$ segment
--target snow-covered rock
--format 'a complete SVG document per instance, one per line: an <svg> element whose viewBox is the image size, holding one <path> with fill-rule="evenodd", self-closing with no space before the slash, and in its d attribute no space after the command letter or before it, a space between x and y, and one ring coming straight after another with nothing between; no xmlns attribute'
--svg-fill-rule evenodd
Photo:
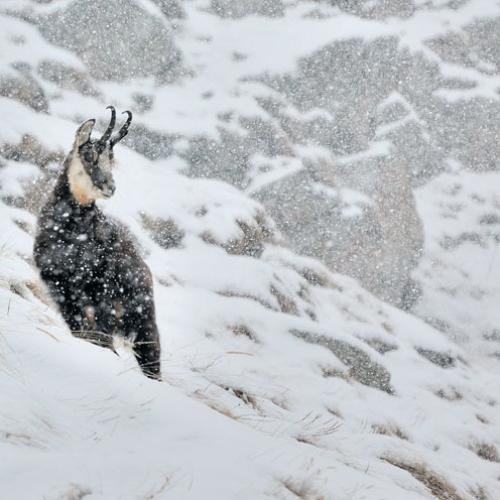
<svg viewBox="0 0 500 500"><path fill-rule="evenodd" d="M154 8L154 4L148 1L120 0L112 0L89 2L85 0L75 0L67 3L61 9L57 8L43 19L40 24L41 33L51 42L66 48L78 54L93 76L99 79L121 80L149 76L154 76L163 81L176 79L180 63L180 55L172 39L171 29L161 15L161 11Z"/></svg>

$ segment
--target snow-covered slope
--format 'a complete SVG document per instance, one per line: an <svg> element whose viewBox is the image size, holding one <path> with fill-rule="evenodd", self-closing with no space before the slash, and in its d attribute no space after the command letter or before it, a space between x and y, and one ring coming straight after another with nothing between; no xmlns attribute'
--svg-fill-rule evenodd
<svg viewBox="0 0 500 500"><path fill-rule="evenodd" d="M217 145L214 168L238 154L205 139L221 140L220 120L241 132L231 116L270 117L255 101L259 94L278 96L267 83L244 81L249 74L293 71L298 60L332 40L360 36L376 39L399 33L416 50L424 50L423 38L436 36L448 21L456 30L477 18L498 15L498 2L460 2L456 9L437 1L418 7L412 17L368 20L362 12L337 10L323 2L266 2L283 7L279 18L261 17L266 1L250 16L224 9L225 2L186 2L182 20L167 21L159 7L170 2L130 1L168 28L183 57L184 78L170 83L157 75L123 82L96 80L80 55L54 45L39 33L44 18L73 2L3 1L0 60L8 85L2 86L0 152L0 497L30 499L258 499L262 498L305 499L497 499L500 489L500 412L497 309L499 268L496 256L499 205L495 191L497 173L472 173L448 161L440 166L447 171L417 189L414 209L411 183L390 161L381 182L391 202L384 207L407 203L407 240L426 237L422 259L411 276L423 291L412 316L372 295L353 279L333 272L320 261L294 253L262 204L248 197L318 160L311 192L342 199L334 216L343 213L342 232L357 227L356 214L378 213L380 202L367 187L325 182L333 168L332 152L323 145L292 143L288 153L271 156L257 137L248 132L262 154L252 159L246 181L245 192L219 180L188 177L184 174L199 162L214 159L201 153ZM38 208L47 194L79 121L94 116L104 125L108 103L135 108L137 134L126 147L117 147L116 196L100 205L105 212L122 220L133 231L153 272L159 326L163 348L163 382L148 381L140 372L126 345L118 347L119 356L73 337L44 292L30 255ZM335 156L335 165L364 170L363 183L371 186L366 158L391 156L385 112L403 104L407 121L420 120L404 98L393 93L380 104L379 139L362 152ZM315 112L288 108L303 120L325 115L328 106ZM264 128L264 136L279 143L279 130ZM494 86L496 76L483 77L483 90ZM291 44L297 33L311 34L303 43ZM396 254L406 263L403 244ZM198 160L193 152L203 142ZM311 246L315 235L306 233Z"/></svg>
<svg viewBox="0 0 500 500"><path fill-rule="evenodd" d="M242 239L241 221L250 226L263 209L220 181L190 180L177 173L173 164L153 163L122 147L118 154L117 195L102 208L127 222L139 239L156 279L155 286L158 317L164 349L163 384L144 379L125 349L120 357L72 337L52 306L47 305L35 270L30 265L32 214L2 203L1 340L2 346L1 485L16 498L55 498L86 493L97 498L134 498L157 494L157 498L293 498L294 491L306 498L420 498L432 491L442 498L470 497L482 488L494 498L500 468L494 451L500 443L496 390L498 375L482 368L470 354L421 321L374 298L351 279L331 273L319 263L267 242L261 257L227 253L222 245ZM41 144L64 147L66 122L41 117L19 104L12 104L18 122L45 125ZM10 163L1 169L3 196L14 198L24 181L39 171L33 166ZM154 241L148 220L173 220L182 237L168 250Z"/></svg>
<svg viewBox="0 0 500 500"><path fill-rule="evenodd" d="M453 170L440 176L417 191L418 205L423 218L427 236L424 257L415 274L415 279L420 283L424 291L422 299L415 309L416 313L452 338L474 346L475 355L486 357L481 362L496 367L500 355L499 314L500 286L498 280L500 269L500 197L497 191L500 179L498 172L477 174L465 171L455 166Z"/></svg>

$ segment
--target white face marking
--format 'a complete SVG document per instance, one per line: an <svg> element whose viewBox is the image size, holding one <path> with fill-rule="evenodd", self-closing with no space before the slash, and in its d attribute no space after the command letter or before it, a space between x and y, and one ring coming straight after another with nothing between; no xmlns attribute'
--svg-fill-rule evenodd
<svg viewBox="0 0 500 500"><path fill-rule="evenodd" d="M85 205L89 204L98 199L106 198L105 197L101 190L95 187L92 182L90 177L85 170L82 163L77 155L74 155L69 166L67 175L70 189L73 196L78 203ZM106 167L104 168L111 170L111 167L108 160Z"/></svg>

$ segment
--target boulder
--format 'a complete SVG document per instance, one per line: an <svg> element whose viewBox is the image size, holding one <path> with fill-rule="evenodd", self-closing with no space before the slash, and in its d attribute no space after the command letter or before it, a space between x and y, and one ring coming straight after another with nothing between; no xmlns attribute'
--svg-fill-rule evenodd
<svg viewBox="0 0 500 500"><path fill-rule="evenodd" d="M43 90L35 79L31 75L29 66L25 64L16 64L12 70L0 74L0 96L16 100L28 106L38 112L48 112L48 102Z"/></svg>
<svg viewBox="0 0 500 500"><path fill-rule="evenodd" d="M352 378L365 385L393 394L394 390L390 382L391 378L390 372L382 365L373 361L367 353L361 349L345 341L328 337L324 335L319 335L304 331L292 330L291 333L295 336L309 343L319 345L329 350L344 364L350 368L349 374Z"/></svg>
<svg viewBox="0 0 500 500"><path fill-rule="evenodd" d="M240 0L236 1L232 0L211 0L211 7L213 12L224 18L239 18L251 15L260 15L270 17L281 17L284 13L284 6L282 0Z"/></svg>
<svg viewBox="0 0 500 500"><path fill-rule="evenodd" d="M171 30L164 20L141 7L138 3L132 0L100 0L90 2L86 0L75 0L65 4L61 9L47 16L40 24L40 29L45 38L50 42L68 49L79 55L88 68L93 77L98 79L123 81L128 78L154 76L163 81L170 81L176 78L180 65L180 54L173 42Z"/></svg>
<svg viewBox="0 0 500 500"><path fill-rule="evenodd" d="M61 88L76 91L85 96L95 97L99 96L99 91L94 86L91 79L87 74L59 61L48 59L44 59L37 65L37 72L40 77L56 85Z"/></svg>

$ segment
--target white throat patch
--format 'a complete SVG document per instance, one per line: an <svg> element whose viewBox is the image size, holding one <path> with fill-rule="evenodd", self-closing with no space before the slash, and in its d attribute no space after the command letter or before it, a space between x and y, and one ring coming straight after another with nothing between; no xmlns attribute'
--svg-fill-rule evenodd
<svg viewBox="0 0 500 500"><path fill-rule="evenodd" d="M105 198L101 190L94 186L90 177L85 170L82 163L77 155L74 155L69 166L67 174L70 190L73 196L78 203L83 205L87 205L98 199Z"/></svg>

